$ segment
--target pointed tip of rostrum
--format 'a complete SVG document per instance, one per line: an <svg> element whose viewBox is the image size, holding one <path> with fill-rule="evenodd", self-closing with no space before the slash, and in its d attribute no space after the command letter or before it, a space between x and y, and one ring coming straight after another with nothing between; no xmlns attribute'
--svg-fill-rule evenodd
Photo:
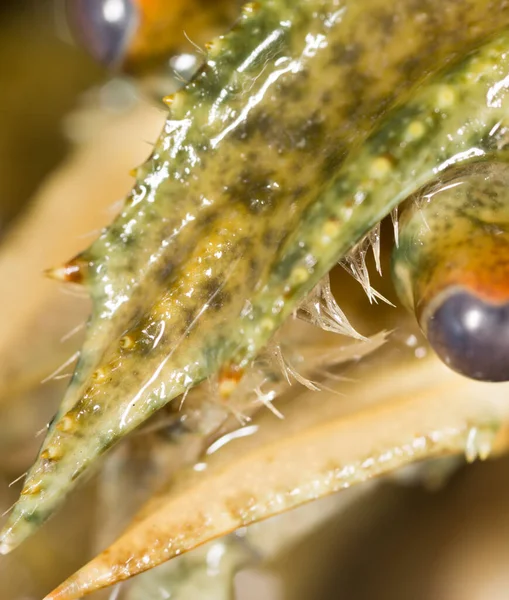
<svg viewBox="0 0 509 600"><path fill-rule="evenodd" d="M116 582L119 580L106 565L103 565L96 559L76 572L60 585L45 596L43 600L77 600Z"/></svg>
<svg viewBox="0 0 509 600"><path fill-rule="evenodd" d="M0 555L6 555L10 553L18 547L32 533L32 529L28 525L27 521L23 521L18 517L13 520L11 516L0 532Z"/></svg>

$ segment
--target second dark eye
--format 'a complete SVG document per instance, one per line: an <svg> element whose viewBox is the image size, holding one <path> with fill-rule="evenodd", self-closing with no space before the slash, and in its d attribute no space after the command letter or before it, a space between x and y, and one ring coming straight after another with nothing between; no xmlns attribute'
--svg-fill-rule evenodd
<svg viewBox="0 0 509 600"><path fill-rule="evenodd" d="M109 67L119 66L123 61L130 38L137 26L138 16L132 0L67 0L66 7L69 23L76 38L95 59Z"/></svg>
<svg viewBox="0 0 509 600"><path fill-rule="evenodd" d="M509 304L495 305L484 301L469 293L458 291L445 300L429 319L428 326L428 339L435 350L451 368L474 379L497 382L509 380Z"/></svg>

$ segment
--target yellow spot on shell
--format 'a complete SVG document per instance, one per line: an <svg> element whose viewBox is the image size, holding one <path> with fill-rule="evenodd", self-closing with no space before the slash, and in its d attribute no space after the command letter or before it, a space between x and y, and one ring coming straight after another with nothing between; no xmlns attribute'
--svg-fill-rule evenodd
<svg viewBox="0 0 509 600"><path fill-rule="evenodd" d="M392 165L390 160L386 157L381 156L376 158L375 158L371 164L369 172L372 178L379 179L385 177L392 169Z"/></svg>
<svg viewBox="0 0 509 600"><path fill-rule="evenodd" d="M216 57L221 51L223 47L222 38L218 37L205 44L205 47L208 53L208 56L212 59Z"/></svg>
<svg viewBox="0 0 509 600"><path fill-rule="evenodd" d="M269 332L273 330L275 326L273 321L269 318L265 318L261 320L260 325L261 329Z"/></svg>
<svg viewBox="0 0 509 600"><path fill-rule="evenodd" d="M93 372L92 377L93 380L98 383L105 381L107 378L107 373L106 369L102 368L98 368Z"/></svg>
<svg viewBox="0 0 509 600"><path fill-rule="evenodd" d="M260 3L256 1L252 1L254 2L249 2L244 5L242 9L242 14L246 16L251 15L257 12L260 8Z"/></svg>
<svg viewBox="0 0 509 600"><path fill-rule="evenodd" d="M324 235L330 236L334 236L338 233L339 229L339 222L331 220L330 220L325 223L323 230Z"/></svg>
<svg viewBox="0 0 509 600"><path fill-rule="evenodd" d="M413 121L408 125L406 132L406 137L410 140L417 140L423 137L425 133L426 129L425 125L420 121Z"/></svg>
<svg viewBox="0 0 509 600"><path fill-rule="evenodd" d="M326 245L330 244L333 238L338 234L340 227L338 221L328 220L325 224L322 229L320 241L321 241L322 245Z"/></svg>
<svg viewBox="0 0 509 600"><path fill-rule="evenodd" d="M61 431L67 433L74 431L75 427L75 421L71 416L67 415L66 415L61 418L56 427Z"/></svg>
<svg viewBox="0 0 509 600"><path fill-rule="evenodd" d="M220 381L219 386L219 393L221 398L225 399L229 398L236 388L239 383L235 380L227 378Z"/></svg>
<svg viewBox="0 0 509 600"><path fill-rule="evenodd" d="M296 267L292 272L290 277L290 281L291 285L299 285L304 283L308 280L310 275L307 269L303 267Z"/></svg>
<svg viewBox="0 0 509 600"><path fill-rule="evenodd" d="M129 335L124 335L120 340L119 344L122 349L127 350L131 349L135 346L135 341L133 337Z"/></svg>
<svg viewBox="0 0 509 600"><path fill-rule="evenodd" d="M62 455L60 447L58 446L52 445L54 446L50 446L43 451L41 455L42 459L53 460L58 460Z"/></svg>
<svg viewBox="0 0 509 600"><path fill-rule="evenodd" d="M437 93L436 101L438 108L443 108L441 109L449 108L454 105L456 99L456 95L454 90L449 86L443 86L440 87Z"/></svg>
<svg viewBox="0 0 509 600"><path fill-rule="evenodd" d="M21 493L24 495L34 495L40 493L42 489L42 481L41 479L30 482L27 482L24 487Z"/></svg>
<svg viewBox="0 0 509 600"><path fill-rule="evenodd" d="M163 97L163 103L171 110L170 115L174 118L179 118L179 113L181 113L185 103L185 98L186 98L184 89L179 91L180 92Z"/></svg>

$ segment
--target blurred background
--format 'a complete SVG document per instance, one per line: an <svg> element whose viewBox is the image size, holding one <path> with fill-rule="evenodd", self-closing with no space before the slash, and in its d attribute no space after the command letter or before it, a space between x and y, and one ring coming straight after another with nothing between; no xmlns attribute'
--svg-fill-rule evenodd
<svg viewBox="0 0 509 600"><path fill-rule="evenodd" d="M0 82L2 93L0 108L0 151L2 158L0 165L0 179L2 183L2 200L0 206L0 232L4 231L13 218L26 206L43 177L61 161L70 144L62 131L62 117L74 107L80 94L104 76L99 67L82 52L71 44L60 3L49 0L4 0L0 5Z"/></svg>
<svg viewBox="0 0 509 600"><path fill-rule="evenodd" d="M0 508L7 511L19 492L20 482L16 481L32 462L41 439L35 433L45 429L66 386L66 377L42 383L52 370L79 347L80 333L66 335L85 320L88 309L86 298L77 298L39 281L41 268L68 257L85 245L93 230L111 219L111 205L129 189L128 169L148 155L148 143L157 133L165 114L145 101L129 81L108 82L111 77L71 42L60 3L49 0L2 0L0 14L0 306L6 307L0 316ZM276 578L278 584L259 588L247 583L237 587L238 599L259 598L297 600L509 600L509 459L504 457L465 467L462 460L443 461L405 471L401 476L343 492L335 516L282 557L261 566L258 572ZM0 558L0 600L38 600L92 556L109 522L101 508L105 482L96 476L74 494L58 516L12 555ZM145 593L145 600L173 598L170 589ZM114 599L127 592L125 588L106 592L102 597ZM40 331L46 332L52 345L37 346ZM69 224L83 215L91 216L74 227ZM57 203L49 215L42 208Z"/></svg>

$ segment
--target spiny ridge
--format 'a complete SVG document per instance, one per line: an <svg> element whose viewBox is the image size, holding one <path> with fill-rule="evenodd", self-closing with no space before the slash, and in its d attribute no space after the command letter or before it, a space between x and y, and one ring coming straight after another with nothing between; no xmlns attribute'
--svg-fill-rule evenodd
<svg viewBox="0 0 509 600"><path fill-rule="evenodd" d="M123 213L87 252L94 309L75 377L2 537L3 549L15 547L53 512L83 472L106 450L168 402L228 364L245 370L318 281L398 204L465 151L466 140L478 138L478 147L487 152L492 124L507 118L507 106L485 103L486 94L500 79L493 62L506 70L508 40L504 37L479 53L484 77L478 77L480 67L468 61L420 87L406 106L397 108L373 129L373 110L379 118L381 95L371 107L370 86L355 95L356 107L365 102L351 138L338 138L349 113L338 100L320 105L329 121L309 120L331 79L341 89L335 78L313 78L309 74L330 72L332 42L344 40L343 18L336 2L266 0L254 14L246 14L238 30L222 39L219 55L210 60L190 85L176 96L163 133L146 165ZM330 328L347 327L325 287L324 302L308 306L309 318ZM421 153L418 139L407 140L408 108L425 122L434 122L425 144L441 151ZM318 159L320 142L336 149L339 141L352 150L339 166L336 153L326 165ZM454 50L433 28L434 60L438 64ZM369 290L362 262L350 257ZM414 83L394 66L402 87ZM424 52L422 69L435 68ZM334 31L338 37L329 44L321 43ZM470 68L475 77L467 80L464 72ZM399 35L389 42L401 47ZM390 105L392 83L385 97ZM324 184L325 166L329 180Z"/></svg>
<svg viewBox="0 0 509 600"><path fill-rule="evenodd" d="M218 176L224 185L239 180L236 167L228 174L223 157L238 151L228 146L228 119L235 121L231 106L245 102L239 91L260 77L266 63L291 52L284 29L276 44L266 44L268 34L278 29L282 12L281 3L268 0L263 5L249 4L234 31L213 43L206 64L191 83L174 96L169 117L148 161L137 170L138 180L120 215L80 257L48 274L60 280L80 280L82 271L78 265L87 264L87 282L93 301L93 311L74 376L8 522L1 535L1 551L5 553L18 545L51 515L88 466L117 441L175 397L183 393L214 371L232 351L229 340L224 338L223 311L241 313L243 297L249 297L251 290L239 291L238 284L261 274L262 262L253 270L249 240L257 238L256 225L242 199L233 207L230 193L214 199ZM208 156L213 138L223 136L216 163ZM264 62L244 63L259 47L264 49ZM205 348L201 329L213 331L209 348ZM217 100L229 97L228 111L216 110ZM228 214L221 215L221 206L228 207Z"/></svg>

